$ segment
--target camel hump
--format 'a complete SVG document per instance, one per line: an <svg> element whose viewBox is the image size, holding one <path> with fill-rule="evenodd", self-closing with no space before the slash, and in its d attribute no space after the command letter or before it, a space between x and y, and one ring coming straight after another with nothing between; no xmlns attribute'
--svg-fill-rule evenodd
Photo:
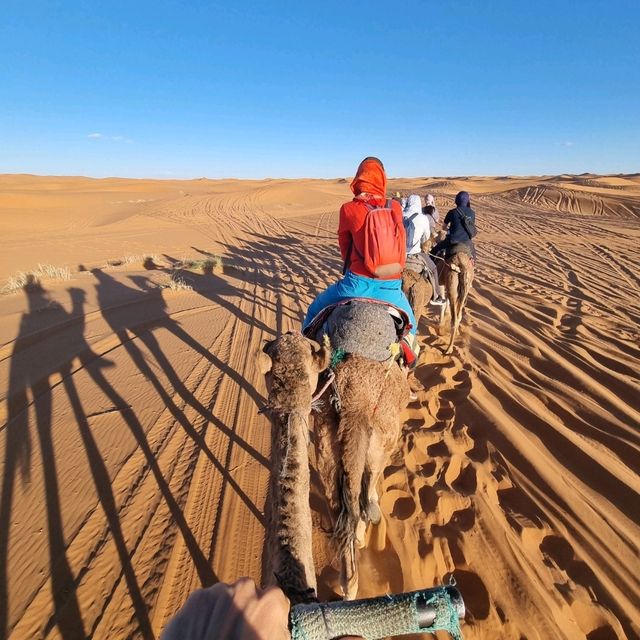
<svg viewBox="0 0 640 640"><path fill-rule="evenodd" d="M346 353L357 354L378 361L384 361L392 357L391 345L397 342L397 329L394 319L386 305L353 300L348 304L339 305L332 312L325 324L325 330L330 339L331 345L334 350L342 349Z"/></svg>

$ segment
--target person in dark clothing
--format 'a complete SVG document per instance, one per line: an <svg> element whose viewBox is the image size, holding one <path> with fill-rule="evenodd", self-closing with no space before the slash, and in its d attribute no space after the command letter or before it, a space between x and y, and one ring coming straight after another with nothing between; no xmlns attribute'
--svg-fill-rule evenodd
<svg viewBox="0 0 640 640"><path fill-rule="evenodd" d="M467 191L461 191L456 196L455 200L456 208L449 211L444 218L444 225L448 230L446 238L434 246L431 250L432 255L437 255L443 251L446 259L460 252L468 252L475 260L476 256L474 244L472 239L475 234L475 213L470 205L470 197Z"/></svg>

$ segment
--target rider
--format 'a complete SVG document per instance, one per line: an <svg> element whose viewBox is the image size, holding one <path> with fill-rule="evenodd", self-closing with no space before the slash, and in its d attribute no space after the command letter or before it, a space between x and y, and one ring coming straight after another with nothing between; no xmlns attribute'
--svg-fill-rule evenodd
<svg viewBox="0 0 640 640"><path fill-rule="evenodd" d="M440 221L439 211L436 206L434 196L431 194L427 194L425 197L425 207L423 208L423 212L430 216L432 223L432 227L431 229L432 235L435 235L436 224ZM432 207L432 209L428 208Z"/></svg>
<svg viewBox="0 0 640 640"><path fill-rule="evenodd" d="M411 347L415 354L417 350L415 346L416 323L412 309L402 290L401 273L406 261L406 256L404 251L405 235L400 204L393 200L387 203L386 196L386 175L382 162L374 157L367 157L362 161L350 186L354 196L353 200L342 205L339 218L338 239L344 265L343 276L338 282L331 285L313 301L309 308L303 326L304 330L320 312L327 307L341 301L355 298L376 299L387 303L405 313L410 323ZM401 255L398 255L398 271L387 275L377 276L365 267L365 220L373 207L386 208L389 203L394 220L397 224L396 233L401 234Z"/></svg>
<svg viewBox="0 0 640 640"><path fill-rule="evenodd" d="M443 305L447 301L438 294L440 290L436 265L427 252L422 252L422 244L430 240L431 234L431 228L429 216L422 211L420 196L415 194L409 196L404 212L405 227L407 231L407 267L430 281L433 289L432 304Z"/></svg>
<svg viewBox="0 0 640 640"><path fill-rule="evenodd" d="M442 252L445 252L445 257L448 258L460 252L465 252L471 255L475 261L476 255L474 244L472 239L475 234L475 212L471 209L469 192L461 191L456 195L455 200L456 208L449 211L444 218L444 226L449 229L446 238L434 246L431 250L431 255L437 255Z"/></svg>

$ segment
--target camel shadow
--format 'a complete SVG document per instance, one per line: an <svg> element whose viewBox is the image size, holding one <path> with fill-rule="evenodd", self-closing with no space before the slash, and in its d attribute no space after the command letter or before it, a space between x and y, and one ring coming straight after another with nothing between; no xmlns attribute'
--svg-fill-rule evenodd
<svg viewBox="0 0 640 640"><path fill-rule="evenodd" d="M7 396L8 412L5 434L5 449L0 507L0 635L7 637L10 625L9 600L9 553L13 506L19 478L23 484L31 483L32 447L32 435L29 424L30 406L35 414L36 424L35 433L41 453L46 507L48 545L52 595L56 614L55 623L63 639L74 638L85 635L80 609L75 590L75 580L67 556L59 491L57 465L53 449L52 426L52 404L50 380L57 372L56 367L48 367L51 357L49 345L35 337L43 325L56 326L71 319L63 307L49 299L46 291L36 281L31 281L23 289L27 297L28 309L21 317L18 336L15 340L11 358Z"/></svg>
<svg viewBox="0 0 640 640"><path fill-rule="evenodd" d="M224 245L230 256L230 264L237 268L240 277L248 277L241 274L250 274L252 278L259 277L260 286L275 295L276 336L283 335L285 318L294 326L301 324L306 314L305 298L309 302L331 282L339 277L342 265L337 251L332 247L320 244L306 243L295 237L278 237L255 233L251 233L252 240L240 246ZM291 299L296 308L287 305L287 299Z"/></svg>
<svg viewBox="0 0 640 640"><path fill-rule="evenodd" d="M15 621L10 620L8 571L12 515L18 481L29 482L32 463L32 438L30 430L30 413L35 414L35 432L40 450L46 508L48 545L53 614L44 624L49 631L56 627L64 640L86 637L90 632L84 625L77 593L81 577L73 573L68 557L63 520L59 481L64 471L55 456L54 439L53 407L53 388L60 384L66 393L84 449L99 504L106 518L108 531L114 543L141 637L154 638L147 606L131 560L133 550L127 546L109 471L90 426L88 417L74 380L74 361L79 360L81 367L120 413L146 460L145 468L152 474L190 553L202 584L213 584L217 578L194 536L158 464L157 455L147 440L143 426L130 406L107 379L103 371L114 364L94 352L85 338L85 292L76 288L69 289L72 305L70 313L50 298L44 289L34 285L25 288L29 308L23 315L11 358L8 393L8 415L5 431L5 448L0 509L0 636L6 637Z"/></svg>
<svg viewBox="0 0 640 640"><path fill-rule="evenodd" d="M102 271L96 269L91 271L98 280L97 293L103 316L140 372L149 380L166 408L189 436L234 489L258 520L262 523L263 518L261 513L209 448L203 433L194 428L171 394L167 391L137 343L141 342L147 349L177 394L187 406L191 406L197 413L227 436L232 445L238 445L261 465L269 467L268 460L255 448L236 434L234 430L225 424L189 390L163 351L154 333L155 329L161 328L168 331L219 369L245 390L258 406L263 406L263 399L252 386L237 372L204 347L179 325L169 314L161 293L145 276L132 276L132 280L141 289L133 289L121 283ZM150 320L141 323L131 320L131 310L112 306L111 302L114 298L118 300L129 300L144 304L145 314Z"/></svg>
<svg viewBox="0 0 640 640"><path fill-rule="evenodd" d="M203 274L195 271L182 271L181 275L198 294L225 309L232 315L249 327L256 328L271 336L275 335L274 329L257 318L255 312L258 307L271 307L270 301L260 298L256 290L257 280L256 273L250 279L243 269L233 269L234 276L247 282L253 289L242 290L233 286L226 279L221 277L211 268L207 268ZM167 254L162 255L172 265L171 269L157 267L159 270L170 273L180 268L181 261ZM253 313L251 316L241 308L237 300L248 302L253 305ZM209 257L213 255L206 251L195 249L204 255ZM264 285L261 279L260 286Z"/></svg>

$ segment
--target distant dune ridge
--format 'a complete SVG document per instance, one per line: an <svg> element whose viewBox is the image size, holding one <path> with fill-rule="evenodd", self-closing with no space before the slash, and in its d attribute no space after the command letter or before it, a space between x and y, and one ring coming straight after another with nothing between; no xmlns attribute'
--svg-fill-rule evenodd
<svg viewBox="0 0 640 640"><path fill-rule="evenodd" d="M299 326L311 298L338 277L341 265L336 236L339 205L350 197L348 180L212 180L168 181L0 175L0 212L3 237L0 276L3 283L19 272L38 271L25 288L0 296L0 638L154 637L196 587L245 575L261 580L270 440L269 423L259 412L266 389L251 357L266 339ZM456 191L469 190L479 226L476 276L454 355L443 356L447 336L431 314L420 326L423 353L416 375L426 388L409 407L399 450L384 474L381 496L383 523L373 528L361 557L361 596L415 589L455 578L469 608L464 628L465 640L577 639L600 640L640 638L640 175L583 176L418 178L390 180L389 191L433 193L442 214L451 206ZM314 515L314 550L321 598L336 598L338 574L329 540L322 526L316 487L310 499ZM70 280L56 279L54 268L69 268ZM186 287L168 286L178 276Z"/></svg>

